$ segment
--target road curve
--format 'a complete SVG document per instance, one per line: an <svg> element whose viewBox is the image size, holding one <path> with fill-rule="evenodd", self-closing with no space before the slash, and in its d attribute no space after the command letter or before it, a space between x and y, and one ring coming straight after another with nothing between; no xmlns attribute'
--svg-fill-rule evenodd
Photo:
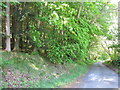
<svg viewBox="0 0 120 90"><path fill-rule="evenodd" d="M80 79L78 78L75 82L70 84L71 85L67 85L63 88L104 88L108 89L106 88L112 88L110 89L115 88L120 88L120 83L119 83L117 82L119 81L120 82L120 78L119 79L119 80L118 79L118 74L117 74L113 71L101 63L99 62L97 63L96 63L92 66L88 72L84 77L80 77Z"/></svg>
<svg viewBox="0 0 120 90"><path fill-rule="evenodd" d="M99 62L100 63L95 63L91 68L90 70L85 76L82 81L83 82L78 85L77 85L76 89L77 87L80 88L118 88L118 74L115 73L115 72L108 68L106 66Z"/></svg>

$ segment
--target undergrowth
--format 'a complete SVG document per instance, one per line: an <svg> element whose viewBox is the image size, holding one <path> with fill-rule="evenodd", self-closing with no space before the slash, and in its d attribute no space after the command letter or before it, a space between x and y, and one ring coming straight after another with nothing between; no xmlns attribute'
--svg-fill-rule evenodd
<svg viewBox="0 0 120 90"><path fill-rule="evenodd" d="M58 87L67 83L68 83L77 77L78 77L86 72L88 68L88 65L84 64L85 65L81 65L76 63L67 63L63 65L59 64L56 65L51 63L47 61L43 58L38 55L30 55L25 53L21 53L11 52L13 53L5 52L0 52L2 54L2 58L1 56L0 61L3 64L0 64L0 66L2 69L2 78L3 78L0 84L1 84L1 88L10 88L8 87L16 88L20 88L18 87L25 88L49 88Z"/></svg>
<svg viewBox="0 0 120 90"><path fill-rule="evenodd" d="M117 73L120 74L120 70L119 72L120 68L120 66L112 63L113 62L115 61L112 60L108 61L107 61L103 63L112 69Z"/></svg>

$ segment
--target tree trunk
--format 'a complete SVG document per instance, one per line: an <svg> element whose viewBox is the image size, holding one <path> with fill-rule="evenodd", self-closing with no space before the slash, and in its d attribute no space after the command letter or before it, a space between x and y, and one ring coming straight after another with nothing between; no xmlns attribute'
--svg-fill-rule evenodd
<svg viewBox="0 0 120 90"><path fill-rule="evenodd" d="M15 26L18 26L14 29L16 29L15 32L15 42L14 51L19 51L19 45L20 37L19 32L22 24L20 23L22 22L17 23L16 21L17 25Z"/></svg>
<svg viewBox="0 0 120 90"><path fill-rule="evenodd" d="M2 16L0 15L0 42L1 40L0 45L0 49L2 49L2 35L1 34L3 33L2 30ZM2 11L1 7L0 10L1 11Z"/></svg>
<svg viewBox="0 0 120 90"><path fill-rule="evenodd" d="M6 20L6 49L4 50L9 51L11 51L10 38L10 6L9 2L6 2L7 7L6 8L6 15L7 13Z"/></svg>
<svg viewBox="0 0 120 90"><path fill-rule="evenodd" d="M19 14L14 14L14 12L19 13L19 8L18 10L19 6L18 4L17 6L15 6L12 8L13 10L12 14L13 12L12 20L12 25L13 29L11 29L15 32L13 32L14 44L14 49L12 50L17 51L19 51L19 46L20 34L19 36L20 33L19 32L21 28L22 25L20 21L19 21L17 16L19 16Z"/></svg>
<svg viewBox="0 0 120 90"><path fill-rule="evenodd" d="M15 51L19 51L19 37L16 37L14 49Z"/></svg>

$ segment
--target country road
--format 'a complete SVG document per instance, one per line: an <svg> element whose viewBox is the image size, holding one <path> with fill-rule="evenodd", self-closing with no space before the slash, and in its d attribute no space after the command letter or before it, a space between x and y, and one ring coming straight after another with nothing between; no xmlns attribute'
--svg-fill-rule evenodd
<svg viewBox="0 0 120 90"><path fill-rule="evenodd" d="M80 80L79 80L73 84L67 87L68 88L118 88L118 85L120 87L118 84L118 80L119 82L118 78L118 74L117 74L113 71L111 70L107 67L101 63L99 62L100 63L95 63L84 77Z"/></svg>

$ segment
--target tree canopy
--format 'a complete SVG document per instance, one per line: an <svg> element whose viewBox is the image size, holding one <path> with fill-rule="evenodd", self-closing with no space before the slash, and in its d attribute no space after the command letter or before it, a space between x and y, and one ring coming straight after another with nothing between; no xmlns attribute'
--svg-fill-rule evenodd
<svg viewBox="0 0 120 90"><path fill-rule="evenodd" d="M3 24L2 22L2 35L3 33L2 40L2 49L6 49L5 44L7 45L11 45L11 50L22 51L28 53L39 52L40 55L44 55L48 57L51 62L56 63L75 62L86 63L91 59L91 52L95 46L99 43L99 37L103 36L104 37L110 38L113 36L108 33L110 26L114 23L111 23L111 21L116 14L115 10L113 10L117 7L115 5L110 3L111 2L16 2L18 3L9 2L10 6L9 6L5 3L3 1L0 5L2 8L3 13L2 11L0 14L4 17L2 17ZM6 30L5 26L8 21L10 22L10 26L6 26L11 28L10 29L10 33L11 32L9 37L11 44L7 43L8 42L4 43L7 38L5 33L8 33L4 30ZM6 17L8 13L5 14L5 10L6 11L8 7L10 7L10 12L9 17ZM8 20L6 23L6 19Z"/></svg>

